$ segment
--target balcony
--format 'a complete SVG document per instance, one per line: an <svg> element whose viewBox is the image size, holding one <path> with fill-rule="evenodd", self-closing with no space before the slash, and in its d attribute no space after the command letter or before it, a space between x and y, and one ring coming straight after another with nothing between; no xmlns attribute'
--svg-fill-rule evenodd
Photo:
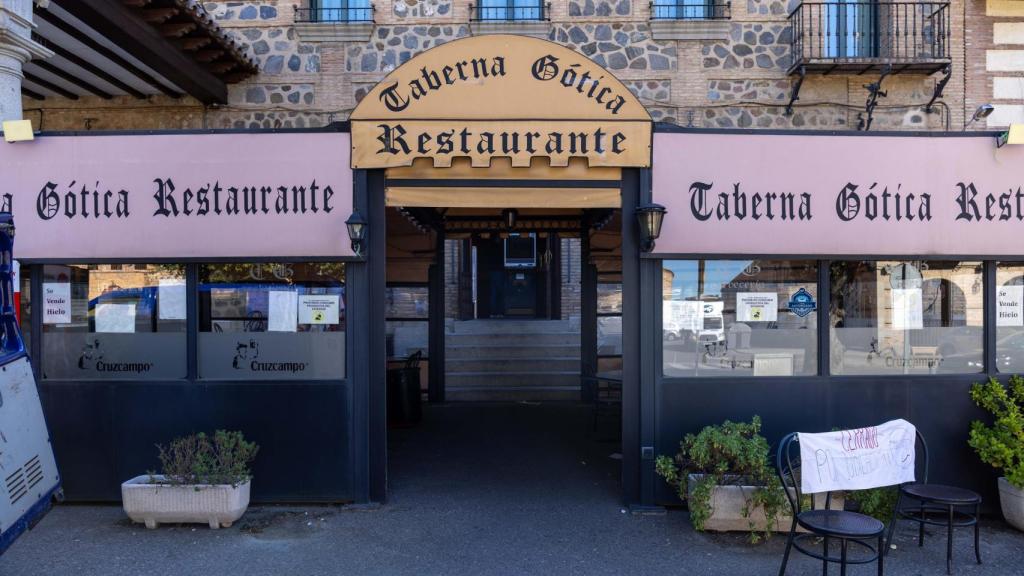
<svg viewBox="0 0 1024 576"><path fill-rule="evenodd" d="M726 41L729 37L731 10L731 2L724 2L713 0L656 0L650 3L650 25L654 40L682 40L686 41L703 40Z"/></svg>
<svg viewBox="0 0 1024 576"><path fill-rule="evenodd" d="M862 73L875 71L884 74L907 72L929 74L945 69L951 63L950 46L950 4L946 2L861 2L805 2L796 7L789 16L792 32L792 63L788 73L817 72L827 74L834 71Z"/></svg>
<svg viewBox="0 0 1024 576"><path fill-rule="evenodd" d="M373 22L373 17L374 7L369 4L365 6L338 8L295 8L295 22L316 23L338 23L361 22Z"/></svg>
<svg viewBox="0 0 1024 576"><path fill-rule="evenodd" d="M530 3L514 0L509 0L505 2L489 2L485 5L469 5L471 22L544 22L549 20L550 5L542 2Z"/></svg>
<svg viewBox="0 0 1024 576"><path fill-rule="evenodd" d="M470 4L470 27L474 35L495 34L512 34L547 39L550 32L550 4L536 0L485 0L480 4Z"/></svg>
<svg viewBox="0 0 1024 576"><path fill-rule="evenodd" d="M714 2L700 2L693 0L679 0L673 1L661 0L650 3L651 20L727 20L731 18L731 2L718 3Z"/></svg>
<svg viewBox="0 0 1024 576"><path fill-rule="evenodd" d="M300 39L307 42L332 42L367 41L371 38L374 22L374 6L367 2L363 5L343 7L320 7L304 8L296 7L294 15L295 29Z"/></svg>

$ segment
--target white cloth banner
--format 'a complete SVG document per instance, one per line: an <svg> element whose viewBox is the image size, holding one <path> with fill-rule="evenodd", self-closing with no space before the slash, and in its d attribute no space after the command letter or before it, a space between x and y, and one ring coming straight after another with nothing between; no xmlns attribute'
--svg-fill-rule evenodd
<svg viewBox="0 0 1024 576"><path fill-rule="evenodd" d="M801 465L801 490L809 494L841 490L859 490L900 484L915 481L915 453L916 431L915 426L901 418L875 427L824 433L799 433Z"/></svg>

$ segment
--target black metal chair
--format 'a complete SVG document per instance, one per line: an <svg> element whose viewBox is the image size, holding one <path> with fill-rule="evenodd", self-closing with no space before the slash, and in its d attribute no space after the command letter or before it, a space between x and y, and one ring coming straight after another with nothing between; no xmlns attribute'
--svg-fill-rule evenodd
<svg viewBox="0 0 1024 576"><path fill-rule="evenodd" d="M827 576L829 563L839 563L841 576L845 576L848 564L868 564L877 561L878 576L883 576L885 526L880 520L858 513L831 509L831 493L824 493L824 508L816 508L816 498L811 496L809 509L803 510L803 494L800 488L800 475L801 463L799 453L797 433L791 433L782 440L777 451L777 471L793 512L793 522L789 533L779 576L784 576L790 553L793 548L808 556L822 560L822 574ZM803 545L803 541L818 537L824 540L821 554ZM851 544L866 550L867 554L851 559L847 551ZM830 543L837 539L840 544L840 553L838 557L830 553ZM804 533L797 533L798 527L808 531ZM877 545L873 545L871 541L877 539Z"/></svg>
<svg viewBox="0 0 1024 576"><path fill-rule="evenodd" d="M980 527L978 521L982 499L980 495L968 489L944 485L928 483L929 455L927 445L919 430L916 439L923 459L923 474L916 476L923 481L901 485L886 539L886 549L889 549L897 522L902 519L910 520L918 523L918 535L919 547L924 545L925 525L942 526L947 527L947 574L951 574L953 534L954 528L974 526L974 544L977 563L982 564L980 552ZM905 499L910 501L910 507L905 507ZM941 513L940 519L933 517Z"/></svg>

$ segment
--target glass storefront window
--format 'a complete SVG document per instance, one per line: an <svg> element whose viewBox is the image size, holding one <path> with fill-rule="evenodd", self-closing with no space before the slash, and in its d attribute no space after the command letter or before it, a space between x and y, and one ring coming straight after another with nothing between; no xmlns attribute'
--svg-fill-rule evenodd
<svg viewBox="0 0 1024 576"><path fill-rule="evenodd" d="M665 377L779 376L812 375L817 374L817 263L809 260L666 260L663 264L663 370Z"/></svg>
<svg viewBox="0 0 1024 576"><path fill-rule="evenodd" d="M405 359L419 351L425 358L428 353L429 333L429 290L427 285L395 285L386 287L386 338L387 354L389 359Z"/></svg>
<svg viewBox="0 0 1024 576"><path fill-rule="evenodd" d="M1024 371L1024 262L998 262L996 276L997 283L996 294L996 371L1004 373L1019 373Z"/></svg>
<svg viewBox="0 0 1024 576"><path fill-rule="evenodd" d="M831 350L831 373L836 374L902 374L977 373L983 370L983 287L981 262L936 261L838 261L831 264L830 346Z"/></svg>
<svg viewBox="0 0 1024 576"><path fill-rule="evenodd" d="M187 377L186 343L186 286L183 266L172 264L135 265L129 269L115 265L43 265L43 300L37 309L42 316L42 378L47 379L131 379L135 380L178 379Z"/></svg>
<svg viewBox="0 0 1024 576"><path fill-rule="evenodd" d="M198 366L199 378L221 380L342 380L345 375L345 297L343 263L319 262L315 263L236 263L200 265L199 270L199 337Z"/></svg>

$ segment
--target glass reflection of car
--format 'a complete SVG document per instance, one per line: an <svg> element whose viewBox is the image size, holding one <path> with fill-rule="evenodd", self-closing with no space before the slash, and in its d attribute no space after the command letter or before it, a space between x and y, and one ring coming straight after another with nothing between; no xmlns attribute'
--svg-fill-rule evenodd
<svg viewBox="0 0 1024 576"><path fill-rule="evenodd" d="M90 300L88 306L88 315L90 331L95 331L96 307L100 304L135 304L135 316L136 332L149 331L154 331L155 326L151 325L157 320L156 310L158 294L158 287L152 286L137 288L119 288L102 294Z"/></svg>
<svg viewBox="0 0 1024 576"><path fill-rule="evenodd" d="M942 361L941 366L944 371L964 371L977 372L983 370L983 347L980 328L965 329L963 334L956 336L952 336L948 339L944 338L939 348ZM997 337L995 359L996 366L1001 372L1024 369L1024 330L1014 330L1007 334L1001 334ZM972 330L973 337L968 337L967 330Z"/></svg>

